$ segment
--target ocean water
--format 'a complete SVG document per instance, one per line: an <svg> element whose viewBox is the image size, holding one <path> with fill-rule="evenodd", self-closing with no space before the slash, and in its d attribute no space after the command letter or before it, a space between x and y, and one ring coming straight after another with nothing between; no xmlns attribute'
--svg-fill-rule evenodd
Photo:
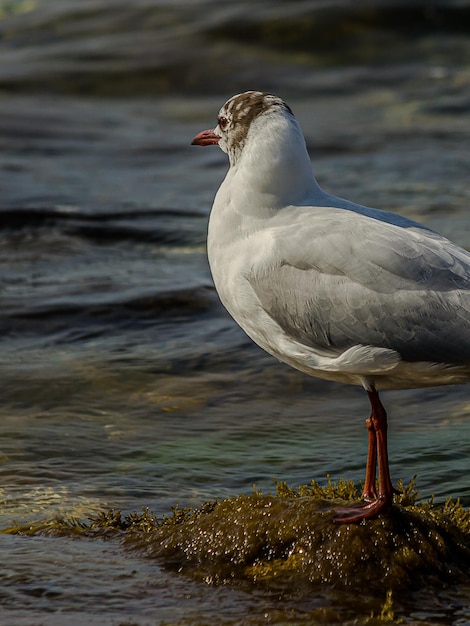
<svg viewBox="0 0 470 626"><path fill-rule="evenodd" d="M85 2L40 0L0 4L0 328L0 527L66 515L84 518L110 507L129 512L146 506L161 516L175 505L191 506L259 488L272 491L274 476L294 485L330 477L363 480L368 402L363 390L311 379L280 364L254 346L223 310L213 289L205 251L207 220L213 196L227 168L226 156L215 148L191 148L192 136L213 124L219 107L229 96L246 89L265 89L280 94L292 107L304 129L317 178L326 190L376 208L393 210L423 222L470 250L470 226L468 173L470 52L468 3L436 3L423 12L418 3L379 2L371 14L366 3L262 2ZM166 570L110 542L1 535L1 624L319 623L330 607L324 598L298 600L257 589L207 586ZM420 496L442 502L451 494L470 507L470 388L463 386L383 393L389 415L392 477L407 482L416 474ZM406 623L468 624L470 592L461 588L438 596L423 591L400 607Z"/></svg>

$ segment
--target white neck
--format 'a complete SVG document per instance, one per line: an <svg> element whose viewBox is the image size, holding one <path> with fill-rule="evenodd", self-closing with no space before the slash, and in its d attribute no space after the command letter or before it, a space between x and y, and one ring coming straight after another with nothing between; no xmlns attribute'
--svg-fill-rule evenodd
<svg viewBox="0 0 470 626"><path fill-rule="evenodd" d="M236 189L240 196L236 202L237 210L261 217L260 209L271 213L287 205L302 204L316 196L324 194L316 182L302 132L295 118L289 115L276 113L275 115L262 116L253 122L248 134L245 146L235 163L231 163L231 167L227 175L231 189Z"/></svg>

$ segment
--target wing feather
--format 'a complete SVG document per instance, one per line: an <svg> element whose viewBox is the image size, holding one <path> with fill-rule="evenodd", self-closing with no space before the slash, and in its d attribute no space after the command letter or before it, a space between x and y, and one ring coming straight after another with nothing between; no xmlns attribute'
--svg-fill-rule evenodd
<svg viewBox="0 0 470 626"><path fill-rule="evenodd" d="M406 227L357 214L329 208L318 215L304 207L299 210L294 221L291 211L288 224L278 223L273 225L271 234L275 243L277 262L254 271L250 277L251 284L264 310L292 337L308 346L342 351L356 345L369 345L396 350L405 361L428 361L458 364L470 364L470 254L432 231L412 226Z"/></svg>

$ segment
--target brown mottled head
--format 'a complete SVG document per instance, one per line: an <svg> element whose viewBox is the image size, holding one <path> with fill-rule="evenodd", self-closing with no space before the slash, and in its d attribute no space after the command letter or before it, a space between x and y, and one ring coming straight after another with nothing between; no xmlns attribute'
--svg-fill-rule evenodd
<svg viewBox="0 0 470 626"><path fill-rule="evenodd" d="M192 145L205 145L218 144L223 151L229 154L230 159L233 164L243 149L250 126L256 118L275 108L279 108L286 112L292 114L291 110L283 100L278 97L268 93L256 91L248 91L234 96L227 101L219 111L217 127L200 133L192 140Z"/></svg>

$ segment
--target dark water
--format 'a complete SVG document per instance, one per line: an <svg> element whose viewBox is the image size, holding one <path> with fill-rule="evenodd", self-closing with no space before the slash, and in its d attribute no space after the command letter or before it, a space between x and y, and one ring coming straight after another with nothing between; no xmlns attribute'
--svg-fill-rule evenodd
<svg viewBox="0 0 470 626"><path fill-rule="evenodd" d="M395 210L423 222L470 249L468 150L470 135L470 48L469 3L429 3L426 11L413 3L376 2L374 12L364 3L264 2L246 3L210 2L66 2L42 0L0 4L0 236L1 290L0 519L3 528L60 514L85 518L108 506L130 511L145 506L163 515L176 503L191 507L205 500L251 491L253 484L270 491L274 475L293 484L344 476L359 482L363 477L367 401L362 390L309 379L279 364L253 346L222 309L213 290L205 253L205 234L210 204L228 165L220 150L190 148L191 137L212 124L219 106L232 94L249 88L273 90L289 102L303 126L318 179L327 190L365 204ZM1 624L45 624L352 623L351 613L321 597L298 599L291 594L196 583L135 556L113 543L1 535ZM390 444L392 477L407 481L416 473L420 495L442 501L452 494L469 506L470 388L460 387L384 393L391 420ZM470 624L470 590L461 588L398 599L398 615L409 623Z"/></svg>

